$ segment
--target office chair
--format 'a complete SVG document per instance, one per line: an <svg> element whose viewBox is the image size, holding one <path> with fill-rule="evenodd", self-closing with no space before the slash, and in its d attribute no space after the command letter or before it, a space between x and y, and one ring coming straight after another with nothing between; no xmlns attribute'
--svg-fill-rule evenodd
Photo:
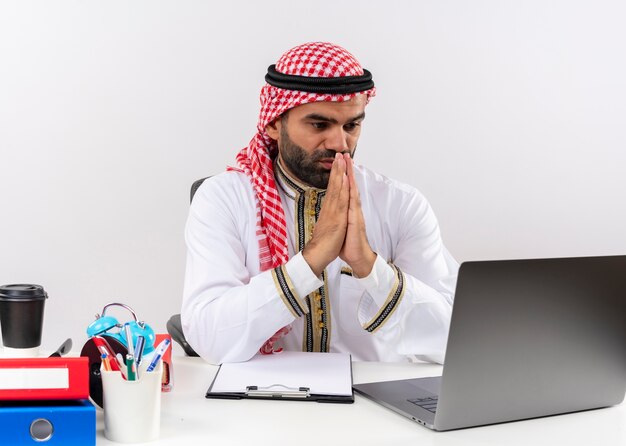
<svg viewBox="0 0 626 446"><path fill-rule="evenodd" d="M195 357L199 356L188 343L182 330L181 315L179 314L173 314L166 324L167 331L175 342L177 342L183 349L186 355ZM193 198L197 190L204 181L210 177L206 177L195 181L192 185L190 191L190 204L193 200Z"/></svg>

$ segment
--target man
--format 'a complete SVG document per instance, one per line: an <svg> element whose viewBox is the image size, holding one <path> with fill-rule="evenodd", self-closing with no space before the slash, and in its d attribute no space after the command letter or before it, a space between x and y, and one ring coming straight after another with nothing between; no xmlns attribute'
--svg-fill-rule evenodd
<svg viewBox="0 0 626 446"><path fill-rule="evenodd" d="M261 95L262 106L256 135L237 157L238 167L207 179L194 196L186 229L188 252L181 322L188 341L200 356L212 363L246 361L257 353L286 350L350 352L355 360L400 361L414 355L439 362L443 360L458 265L443 246L436 218L424 197L416 189L384 177L352 163L367 105L376 92L371 76L347 50L329 43L318 42L301 45L286 52L275 65L270 66Z"/></svg>

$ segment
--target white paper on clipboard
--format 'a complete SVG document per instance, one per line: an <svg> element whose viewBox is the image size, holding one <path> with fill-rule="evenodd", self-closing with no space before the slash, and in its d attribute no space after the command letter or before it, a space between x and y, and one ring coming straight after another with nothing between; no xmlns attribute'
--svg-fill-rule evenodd
<svg viewBox="0 0 626 446"><path fill-rule="evenodd" d="M351 356L347 354L284 351L278 354L266 355L258 355L246 362L222 364L210 390L217 393L245 393L248 387L253 386L260 388L270 388L277 385L286 388L308 388L311 394L339 396L347 396L352 394Z"/></svg>

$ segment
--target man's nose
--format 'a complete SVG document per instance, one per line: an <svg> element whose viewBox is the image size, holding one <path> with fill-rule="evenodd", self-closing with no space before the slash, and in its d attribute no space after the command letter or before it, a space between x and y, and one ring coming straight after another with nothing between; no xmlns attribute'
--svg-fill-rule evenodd
<svg viewBox="0 0 626 446"><path fill-rule="evenodd" d="M343 128L339 127L335 128L329 133L325 143L326 149L341 153L345 153L350 151L348 140L349 135L345 132Z"/></svg>

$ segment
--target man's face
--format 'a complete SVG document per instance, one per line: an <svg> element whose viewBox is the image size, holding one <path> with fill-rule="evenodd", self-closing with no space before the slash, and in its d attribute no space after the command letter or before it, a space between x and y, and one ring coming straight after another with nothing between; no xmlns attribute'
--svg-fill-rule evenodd
<svg viewBox="0 0 626 446"><path fill-rule="evenodd" d="M343 102L317 102L305 104L292 109L265 129L271 137L277 140L281 165L291 175L311 186L323 189L327 187L333 160L337 152L354 154L365 114L366 98L362 95L358 95L349 101Z"/></svg>

